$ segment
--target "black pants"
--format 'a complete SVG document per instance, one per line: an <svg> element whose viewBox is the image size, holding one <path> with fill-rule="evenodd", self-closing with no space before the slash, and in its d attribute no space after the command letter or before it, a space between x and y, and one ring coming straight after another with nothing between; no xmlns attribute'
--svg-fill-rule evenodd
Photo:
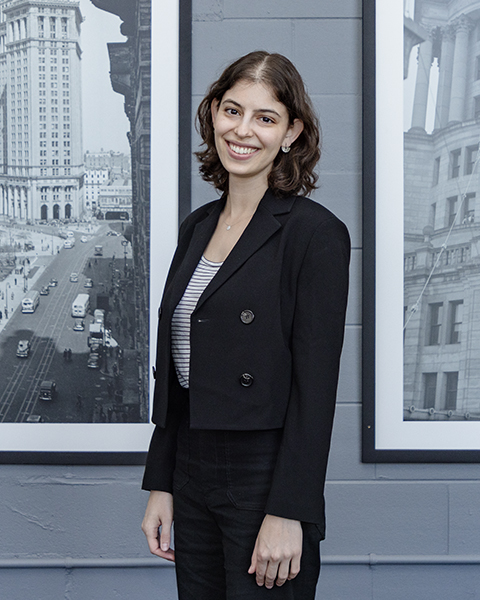
<svg viewBox="0 0 480 600"><path fill-rule="evenodd" d="M259 431L220 431L190 430L186 416L180 426L176 467L174 475L174 508L176 569L179 600L254 600L267 598L271 600L314 600L316 585L320 570L319 543L321 535L315 524L303 523L303 548L300 573L296 578L272 589L257 586L254 576L247 573L258 532L265 515L264 510L281 437L281 430Z"/></svg>

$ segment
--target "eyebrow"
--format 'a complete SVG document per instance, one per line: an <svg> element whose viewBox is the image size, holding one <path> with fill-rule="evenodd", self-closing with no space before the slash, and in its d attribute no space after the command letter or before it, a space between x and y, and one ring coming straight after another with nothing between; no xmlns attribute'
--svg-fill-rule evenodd
<svg viewBox="0 0 480 600"><path fill-rule="evenodd" d="M276 111L272 109L268 109L267 108L263 109L258 109L253 112L260 113L270 113L275 115L281 118L281 115ZM242 108L241 104L240 104L232 99L228 98L224 99L223 99L221 103L230 103L240 108Z"/></svg>

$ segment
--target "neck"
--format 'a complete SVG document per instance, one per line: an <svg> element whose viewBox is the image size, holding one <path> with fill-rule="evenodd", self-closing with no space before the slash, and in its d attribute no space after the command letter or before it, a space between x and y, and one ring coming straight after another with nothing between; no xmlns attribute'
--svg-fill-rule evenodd
<svg viewBox="0 0 480 600"><path fill-rule="evenodd" d="M240 217L245 214L253 214L269 186L265 182L253 181L239 181L235 178L230 177L229 182L229 189L226 204L224 210L225 216L233 220Z"/></svg>

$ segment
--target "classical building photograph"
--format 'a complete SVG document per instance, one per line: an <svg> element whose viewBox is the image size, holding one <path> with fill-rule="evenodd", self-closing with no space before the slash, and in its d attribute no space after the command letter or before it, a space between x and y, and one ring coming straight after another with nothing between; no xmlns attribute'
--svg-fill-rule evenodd
<svg viewBox="0 0 480 600"><path fill-rule="evenodd" d="M0 0L0 359L6 370L0 381L0 423L143 423L148 422L149 375L148 370L150 205L150 0Z"/></svg>
<svg viewBox="0 0 480 600"><path fill-rule="evenodd" d="M479 177L480 107L480 2L461 0L417 0L405 4L405 89L411 91L404 132L404 419L441 421L480 420L480 181Z"/></svg>

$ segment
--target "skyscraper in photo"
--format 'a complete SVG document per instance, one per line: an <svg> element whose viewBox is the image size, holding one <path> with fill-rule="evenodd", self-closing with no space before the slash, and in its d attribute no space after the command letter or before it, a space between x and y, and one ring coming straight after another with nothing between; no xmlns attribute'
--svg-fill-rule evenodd
<svg viewBox="0 0 480 600"><path fill-rule="evenodd" d="M0 215L19 220L48 220L81 217L84 211L81 94L81 58L80 35L82 19L78 0L0 0Z"/></svg>

